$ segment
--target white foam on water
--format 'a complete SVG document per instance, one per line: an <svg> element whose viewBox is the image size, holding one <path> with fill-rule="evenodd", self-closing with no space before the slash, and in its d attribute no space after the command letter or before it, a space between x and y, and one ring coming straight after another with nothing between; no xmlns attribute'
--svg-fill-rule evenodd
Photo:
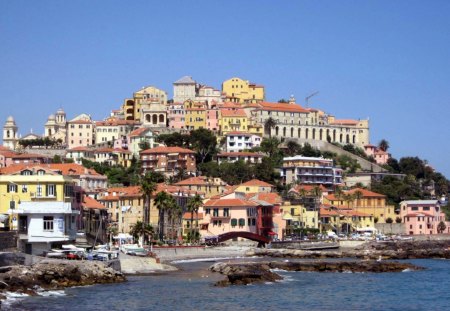
<svg viewBox="0 0 450 311"><path fill-rule="evenodd" d="M407 268L403 270L401 271L403 272L412 272L412 270L408 268Z"/></svg>
<svg viewBox="0 0 450 311"><path fill-rule="evenodd" d="M62 290L56 290L54 291L44 291L38 292L38 295L45 297L56 296L66 296L66 293Z"/></svg>
<svg viewBox="0 0 450 311"><path fill-rule="evenodd" d="M276 268L272 269L269 270L272 272L289 272L287 270Z"/></svg>

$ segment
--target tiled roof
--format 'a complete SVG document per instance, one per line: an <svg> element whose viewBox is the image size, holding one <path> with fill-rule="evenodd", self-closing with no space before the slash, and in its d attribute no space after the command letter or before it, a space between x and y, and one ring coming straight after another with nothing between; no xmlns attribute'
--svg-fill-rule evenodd
<svg viewBox="0 0 450 311"><path fill-rule="evenodd" d="M376 197L383 198L387 197L385 195L373 192L366 189L360 188L356 188L346 191L346 193L354 194L359 191L360 192L362 193L362 197Z"/></svg>
<svg viewBox="0 0 450 311"><path fill-rule="evenodd" d="M224 136L232 136L236 135L245 136L250 136L254 135L249 133L237 131L231 131L233 132L229 132Z"/></svg>
<svg viewBox="0 0 450 311"><path fill-rule="evenodd" d="M333 120L335 121L330 123L331 124L336 124L340 125L338 124L347 125L357 125L358 123L359 122L355 120L345 119L335 119L337 120Z"/></svg>
<svg viewBox="0 0 450 311"><path fill-rule="evenodd" d="M195 220L199 219L203 219L203 213L194 213L193 218ZM191 212L185 212L183 215L183 219L188 220L192 219L191 218Z"/></svg>
<svg viewBox="0 0 450 311"><path fill-rule="evenodd" d="M274 111L297 112L300 113L308 113L309 111L296 104L279 103L275 103L261 102L263 103L259 103L260 106L263 110Z"/></svg>
<svg viewBox="0 0 450 311"><path fill-rule="evenodd" d="M312 185L308 185L300 184L299 185L295 185L294 188L291 189L291 191L299 192L303 189L308 192L311 192L316 186ZM328 192L331 190L329 190L322 185L320 185L318 186L322 192Z"/></svg>
<svg viewBox="0 0 450 311"><path fill-rule="evenodd" d="M246 156L262 158L263 156L263 155L258 153L252 152L223 152L218 154L217 153L217 157L222 157L239 156Z"/></svg>
<svg viewBox="0 0 450 311"><path fill-rule="evenodd" d="M23 170L29 168L27 169L38 168L36 167L47 169L54 171L61 171L62 175L70 176L77 175L90 175L103 176L92 169L88 169L81 165L73 163L64 163L62 164L22 164L14 165L0 169L0 174L12 174Z"/></svg>
<svg viewBox="0 0 450 311"><path fill-rule="evenodd" d="M281 204L282 202L282 200L280 196L276 193L258 193L256 197L257 200L264 201L271 204Z"/></svg>
<svg viewBox="0 0 450 311"><path fill-rule="evenodd" d="M259 205L255 203L250 201L239 199L211 199L204 204L205 207L254 207Z"/></svg>
<svg viewBox="0 0 450 311"><path fill-rule="evenodd" d="M143 128L139 128L133 131L128 135L131 137L136 137L140 136L145 133L151 130L148 128L141 127Z"/></svg>
<svg viewBox="0 0 450 311"><path fill-rule="evenodd" d="M179 186L188 185L208 185L208 182L206 177L204 176L195 176L197 177L192 177L181 181L174 184Z"/></svg>
<svg viewBox="0 0 450 311"><path fill-rule="evenodd" d="M102 204L96 200L88 196L86 196L83 198L82 207L84 208L101 209L106 209L106 207Z"/></svg>
<svg viewBox="0 0 450 311"><path fill-rule="evenodd" d="M247 117L247 116L244 110L242 109L231 110L225 109L220 109L222 117Z"/></svg>
<svg viewBox="0 0 450 311"><path fill-rule="evenodd" d="M253 179L253 180L248 181L238 186L252 186L269 187L274 187L274 186L270 184L263 181L257 179Z"/></svg>
<svg viewBox="0 0 450 311"><path fill-rule="evenodd" d="M143 154L158 154L177 153L185 153L194 154L195 152L189 149L178 147L170 147L160 146L158 147L157 147L145 150L140 153Z"/></svg>
<svg viewBox="0 0 450 311"><path fill-rule="evenodd" d="M174 84L194 84L197 82L193 80L191 76L185 76L181 78L173 83Z"/></svg>

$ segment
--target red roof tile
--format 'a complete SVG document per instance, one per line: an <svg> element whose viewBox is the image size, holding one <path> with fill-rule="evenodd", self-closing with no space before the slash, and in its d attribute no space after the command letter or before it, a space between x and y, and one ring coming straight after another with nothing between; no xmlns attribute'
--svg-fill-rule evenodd
<svg viewBox="0 0 450 311"><path fill-rule="evenodd" d="M269 187L274 187L274 186L270 184L263 181L257 179L253 179L253 180L248 181L238 186L252 186Z"/></svg>
<svg viewBox="0 0 450 311"><path fill-rule="evenodd" d="M254 207L259 205L255 203L250 201L239 199L211 199L204 204L205 207Z"/></svg>
<svg viewBox="0 0 450 311"><path fill-rule="evenodd" d="M182 153L195 154L195 152L189 149L178 147L170 147L160 146L158 147L157 147L145 150L140 153L143 154L158 154L177 153Z"/></svg>

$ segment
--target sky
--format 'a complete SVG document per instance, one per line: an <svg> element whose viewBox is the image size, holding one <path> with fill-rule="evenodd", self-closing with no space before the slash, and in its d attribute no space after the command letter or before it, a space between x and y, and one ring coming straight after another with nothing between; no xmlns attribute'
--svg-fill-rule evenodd
<svg viewBox="0 0 450 311"><path fill-rule="evenodd" d="M102 120L140 88L151 85L161 88L173 95L173 82L186 75L191 76L198 82L220 88L223 81L233 77L239 77L266 86L266 100L274 101L294 95L298 103L305 106L305 97L318 91L309 101L309 106L320 109L339 118L370 119L370 142L375 145L382 139L389 140L392 157L417 156L428 161L430 165L450 179L450 152L448 120L450 113L450 1L379 0L301 1L234 0L222 1L131 1L98 0L46 1L0 0L0 121L3 125L9 115L14 117L22 135L31 132L42 134L47 117L61 107L70 119L82 113L88 113L96 120Z"/></svg>

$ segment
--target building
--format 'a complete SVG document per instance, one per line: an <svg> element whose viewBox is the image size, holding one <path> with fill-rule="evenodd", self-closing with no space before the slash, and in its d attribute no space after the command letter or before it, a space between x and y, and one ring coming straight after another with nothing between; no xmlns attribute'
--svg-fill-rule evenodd
<svg viewBox="0 0 450 311"><path fill-rule="evenodd" d="M206 103L209 108L212 102L213 103L219 103L223 102L223 98L222 93L221 91L213 88L213 87L205 85L200 85L197 90L195 100L198 101Z"/></svg>
<svg viewBox="0 0 450 311"><path fill-rule="evenodd" d="M167 104L167 93L163 90L157 88L153 86L147 86L138 91L134 93L132 98L125 99L121 109L123 113L125 120L134 121L139 121L148 117L143 113L144 111L149 112L151 105L164 106ZM153 120L152 114L150 117L150 124ZM159 122L159 114L157 117L157 122Z"/></svg>
<svg viewBox="0 0 450 311"><path fill-rule="evenodd" d="M368 144L364 146L364 150L368 157L372 156L375 159L376 163L381 165L386 164L390 158L390 154L388 152L384 151L374 145Z"/></svg>
<svg viewBox="0 0 450 311"><path fill-rule="evenodd" d="M184 102L180 103L173 102L175 103L170 103L168 106L168 127L174 129L184 129L185 127L185 109Z"/></svg>
<svg viewBox="0 0 450 311"><path fill-rule="evenodd" d="M9 116L7 119L3 128L3 146L12 150L15 150L18 146L19 135L18 134L18 128L13 117Z"/></svg>
<svg viewBox="0 0 450 311"><path fill-rule="evenodd" d="M354 210L354 209L324 204L320 209L319 215L320 219L320 226L321 232L332 231L338 234L342 233L347 234L357 231L358 229L369 228L374 228L374 217L371 215L365 214Z"/></svg>
<svg viewBox="0 0 450 311"><path fill-rule="evenodd" d="M44 137L48 137L55 140L61 140L64 145L66 144L67 134L67 125L66 114L62 108L57 110L56 114L51 114L48 118L45 124Z"/></svg>
<svg viewBox="0 0 450 311"><path fill-rule="evenodd" d="M228 109L220 109L219 130L220 135L223 136L227 135L229 132L244 131L244 132L248 131L248 117L243 109L236 109L232 110Z"/></svg>
<svg viewBox="0 0 450 311"><path fill-rule="evenodd" d="M264 86L255 84L237 77L234 77L228 80L227 80L222 83L222 91L228 101L243 103L251 103L260 102L265 100L265 91Z"/></svg>
<svg viewBox="0 0 450 311"><path fill-rule="evenodd" d="M197 191L200 193L204 193L204 198L208 199L214 196L225 193L226 188L227 184L219 178L208 177L204 176L195 176L197 177L192 177L173 184L177 186L189 189L187 190Z"/></svg>
<svg viewBox="0 0 450 311"><path fill-rule="evenodd" d="M207 128L206 124L207 110L206 104L199 102L195 102L191 100L184 101L185 121L185 128L188 130L194 130L202 128Z"/></svg>
<svg viewBox="0 0 450 311"><path fill-rule="evenodd" d="M142 164L142 168L144 173L148 170L152 170L161 172L168 176L174 176L178 172L183 171L188 174L195 175L196 171L196 167L195 152L188 149L177 147L166 147L161 146L145 150L140 152L140 159Z"/></svg>
<svg viewBox="0 0 450 311"><path fill-rule="evenodd" d="M342 169L333 166L333 160L329 159L313 157L306 157L299 155L292 157L287 157L283 158L283 165L280 169L280 173L284 184L298 183L305 184L313 184L322 185L329 187L342 184Z"/></svg>
<svg viewBox="0 0 450 311"><path fill-rule="evenodd" d="M225 148L227 152L240 152L251 149L255 147L259 147L261 143L261 137L257 135L252 134L243 132L231 131L226 134L226 146Z"/></svg>
<svg viewBox="0 0 450 311"><path fill-rule="evenodd" d="M159 143L155 143L155 136L150 128L141 127L131 132L127 137L127 143L128 149L131 153L133 157L139 158L139 154L141 150L146 149L145 147L153 148L159 145Z"/></svg>
<svg viewBox="0 0 450 311"><path fill-rule="evenodd" d="M104 205L89 196L84 196L81 204L82 208L82 213L84 222L83 226L85 234L93 240L95 245L100 244L104 244L108 243L108 231L109 219L107 209Z"/></svg>
<svg viewBox="0 0 450 311"><path fill-rule="evenodd" d="M218 164L220 164L224 162L230 162L232 163L238 161L243 161L247 163L255 164L263 162L262 161L263 155L259 153L249 152L224 152L217 154L217 156L216 156Z"/></svg>
<svg viewBox="0 0 450 311"><path fill-rule="evenodd" d="M95 144L95 123L88 114L82 114L67 122L67 143L68 149L72 149L81 146L86 147Z"/></svg>
<svg viewBox="0 0 450 311"><path fill-rule="evenodd" d="M275 187L272 185L263 181L261 181L257 179L253 179L251 180L243 183L237 186L234 190L235 192L250 193L267 193L272 192Z"/></svg>
<svg viewBox="0 0 450 311"><path fill-rule="evenodd" d="M119 139L124 139L126 142L126 136L130 133L137 127L139 123L135 121L117 119L115 118L109 118L104 121L99 121L95 122L95 140L96 144L109 143L111 148L115 141Z"/></svg>
<svg viewBox="0 0 450 311"><path fill-rule="evenodd" d="M132 153L128 150L124 149L106 148L98 148L94 150L94 156L95 162L102 163L106 163L111 166L116 165L120 165L124 167L130 167L132 158Z"/></svg>
<svg viewBox="0 0 450 311"><path fill-rule="evenodd" d="M173 91L174 95L173 98L173 102L178 103L183 103L188 100L195 100L197 92L197 83L189 76L184 76L178 80L173 83Z"/></svg>
<svg viewBox="0 0 450 311"><path fill-rule="evenodd" d="M88 147L80 146L79 147L75 147L66 151L66 159L70 159L74 161L74 163L81 165L82 163L82 159L85 159L91 161L95 161L94 149Z"/></svg>
<svg viewBox="0 0 450 311"><path fill-rule="evenodd" d="M348 187L353 187L357 185L362 185L362 186L370 188L373 182L379 182L383 180L383 178L388 176L396 178L402 180L407 176L404 174L397 174L386 172L357 172L355 173L347 173L344 179L345 185Z"/></svg>
<svg viewBox="0 0 450 311"><path fill-rule="evenodd" d="M443 222L446 226L446 232L448 232L449 222L446 223L445 217L445 213L442 211L438 200L409 200L400 202L400 216L404 225L405 233L412 235L430 235L440 233L438 227L440 222Z"/></svg>
<svg viewBox="0 0 450 311"><path fill-rule="evenodd" d="M70 241L74 241L76 237L76 217L80 211L75 209L74 192L74 183L71 178L44 167L35 166L19 168L8 174L0 175L0 214L9 214L9 227L13 230L18 230L19 236L18 249L29 254L40 255L54 247Z"/></svg>

